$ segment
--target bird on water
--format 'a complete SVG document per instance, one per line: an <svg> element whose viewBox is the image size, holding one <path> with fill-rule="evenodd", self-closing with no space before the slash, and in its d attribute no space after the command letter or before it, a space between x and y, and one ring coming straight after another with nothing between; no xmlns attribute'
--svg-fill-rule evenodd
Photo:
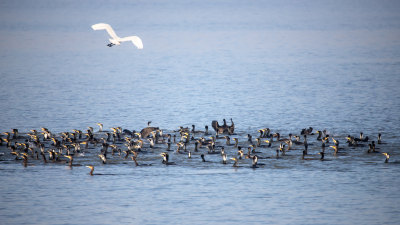
<svg viewBox="0 0 400 225"><path fill-rule="evenodd" d="M299 141L301 136L289 133L289 138L282 138L278 132L273 136L270 129L255 130L261 134L255 138L256 142L252 138L255 132L246 131L234 136L224 129L224 140L220 140L217 134L210 136L201 131L197 131L193 124L192 129L182 127L177 131L166 131L150 125L152 121L148 121L147 126L140 132L123 132L122 127L114 127L109 131L103 131L103 124L98 123L99 129L98 131L89 126L86 133L76 129L59 133L50 132L48 128L42 128L42 133L32 129L29 133L20 132L16 129L0 134L0 146L10 152L0 152L2 158L10 154L25 165L32 165L36 163L52 163L62 165L66 164L72 167L80 164L73 164L75 157L92 156L104 164L114 164L118 162L126 165L126 159L132 159L136 166L146 166L140 162L138 157L149 155L144 160L155 159L154 153L161 155L163 159L162 163L166 165L175 165L170 159L167 152L172 142L178 145L178 151L170 154L182 153L176 159L180 161L193 157L192 152L199 152L202 162L212 162L217 161L214 155L218 154L223 164L227 164L228 155L235 155L233 166L237 168L239 163L251 160L251 169L260 167L259 159L266 159L274 157L266 147L274 147L279 143L279 147L276 151L276 158L291 159L298 149L291 149L291 154L286 156L286 151L290 149L290 145L304 145L303 155L298 151L303 160L314 160L329 161L333 159L325 159L326 155L334 154L336 161L343 155L352 153L347 146L339 146L339 139L345 141L346 136L335 135L335 137L327 135L326 130L315 132L321 137L310 139L307 143L307 135L311 135L310 132L304 132L304 141ZM363 146L362 142L368 141L367 137L361 132L359 138L348 135L347 139L349 143L350 150ZM375 146L375 142L382 143L380 132L377 140L364 144L369 146L368 153L380 153L378 148L385 145ZM308 144L312 151L319 150L320 157L307 157ZM390 154L384 151L385 163L398 163L390 160ZM247 154L244 153L239 143L245 145L249 144ZM334 152L324 151L324 147L320 148L321 144L334 150ZM223 125L215 124L226 129L230 126L224 120ZM126 152L125 156L114 156L115 152L119 153ZM112 155L107 155L107 147L112 148ZM94 165L86 166L91 169L91 175L93 175ZM194 133L203 135L195 138ZM157 149L164 149L161 154ZM162 147L161 144L167 144L167 147ZM261 145L264 141L269 145ZM100 144L99 152L95 152ZM63 160L62 156L69 160ZM42 159L38 160L41 154ZM163 135L163 131L168 133ZM297 140L292 140L293 136ZM331 141L332 145L327 144ZM207 165L216 165L212 163ZM178 139L175 141L176 135Z"/></svg>

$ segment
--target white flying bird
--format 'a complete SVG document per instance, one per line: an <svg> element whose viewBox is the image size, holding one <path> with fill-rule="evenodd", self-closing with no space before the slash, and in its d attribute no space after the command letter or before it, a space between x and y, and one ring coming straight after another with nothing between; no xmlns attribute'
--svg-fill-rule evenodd
<svg viewBox="0 0 400 225"><path fill-rule="evenodd" d="M118 37L112 28L109 24L102 23L98 23L91 26L93 30L106 30L107 32L111 37L109 40L111 43L106 46L112 47L114 45L120 45L120 42L128 41L132 41L133 44L139 49L143 49L143 45L142 41L139 37L135 36L131 36L122 38Z"/></svg>

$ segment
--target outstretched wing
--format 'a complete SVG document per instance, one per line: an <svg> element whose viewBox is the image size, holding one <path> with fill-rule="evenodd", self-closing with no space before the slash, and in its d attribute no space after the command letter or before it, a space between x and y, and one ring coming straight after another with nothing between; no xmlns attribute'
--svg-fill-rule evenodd
<svg viewBox="0 0 400 225"><path fill-rule="evenodd" d="M120 39L120 41L132 41L133 44L139 49L143 49L143 45L142 41L139 37L135 36L128 36L130 37L125 37Z"/></svg>
<svg viewBox="0 0 400 225"><path fill-rule="evenodd" d="M99 24L95 24L91 26L93 30L106 30L109 35L114 39L119 39L119 38L116 34L112 28L109 24L101 23L97 23Z"/></svg>

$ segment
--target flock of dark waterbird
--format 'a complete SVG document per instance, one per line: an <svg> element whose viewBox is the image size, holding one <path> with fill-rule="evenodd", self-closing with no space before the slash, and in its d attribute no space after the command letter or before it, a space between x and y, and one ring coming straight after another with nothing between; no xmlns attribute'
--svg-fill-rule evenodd
<svg viewBox="0 0 400 225"><path fill-rule="evenodd" d="M55 134L43 126L40 131L32 130L28 133L24 134L19 133L18 129L2 133L0 137L0 161L5 161L8 154L8 161L19 160L25 167L39 163L55 163L71 167L78 166L85 166L91 169L89 175L94 175L94 158L98 158L96 163L107 164L111 158L115 162L132 161L135 166L151 166L159 160L148 164L140 160L141 156L151 154L160 157L159 164L170 165L178 165L170 160L170 152L177 157L192 159L196 158L202 162L207 162L206 157L212 157L223 164L230 164L234 167L243 167L238 164L247 165L251 168L258 168L267 164L258 162L260 159L285 158L288 152L302 150L301 160L313 160L326 161L325 156L326 152L337 157L340 152L345 152L347 148L361 148L368 154L379 153L377 145L383 144L381 132L377 136L377 140L371 140L361 132L359 137L348 135L345 140L347 147L342 147L338 138L330 135L326 130L316 131L311 127L303 129L296 135L290 134L283 139L279 132L273 132L268 128L259 129L254 139L251 133L245 136L235 134L235 124L231 118L229 126L224 118L222 126L216 121L212 121L211 125L214 131L209 131L207 124L204 131L197 130L194 124L192 128L181 127L177 130L166 132L158 127L150 127L151 121L140 132L114 127L109 131L103 131L103 124L98 123L99 128L96 132L91 126L85 131L75 130ZM308 154L309 145L317 146L317 154ZM389 163L390 155L386 152L381 152L385 157L385 163ZM74 159L85 159L80 161L87 165L75 164Z"/></svg>

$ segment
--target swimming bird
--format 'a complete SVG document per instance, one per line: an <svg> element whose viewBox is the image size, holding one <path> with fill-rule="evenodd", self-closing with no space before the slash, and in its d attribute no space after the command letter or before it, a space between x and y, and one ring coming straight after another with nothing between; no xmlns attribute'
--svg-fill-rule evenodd
<svg viewBox="0 0 400 225"><path fill-rule="evenodd" d="M199 140L195 140L197 141L193 144L195 145L194 151L197 152L198 152L198 148L199 142L201 145L201 141Z"/></svg>
<svg viewBox="0 0 400 225"><path fill-rule="evenodd" d="M163 156L163 160L162 163L166 165L175 165L175 163L173 162L169 162L169 154L165 152L164 152L159 155Z"/></svg>
<svg viewBox="0 0 400 225"><path fill-rule="evenodd" d="M89 126L87 131L89 132L87 133L93 133L93 127Z"/></svg>
<svg viewBox="0 0 400 225"><path fill-rule="evenodd" d="M149 120L148 125L147 127L142 129L140 132L140 137L143 138L147 138L151 133L151 132L155 131L159 129L159 127L150 127L151 120L150 122Z"/></svg>
<svg viewBox="0 0 400 225"><path fill-rule="evenodd" d="M368 136L364 138L363 133L364 132L360 132L360 138L355 138L353 139L357 142L368 142L368 138L369 140Z"/></svg>
<svg viewBox="0 0 400 225"><path fill-rule="evenodd" d="M102 161L103 164L106 164L107 160L104 154L99 154L98 156Z"/></svg>
<svg viewBox="0 0 400 225"><path fill-rule="evenodd" d="M263 138L264 136L264 129L259 129L258 131L260 134L259 138Z"/></svg>
<svg viewBox="0 0 400 225"><path fill-rule="evenodd" d="M230 137L228 136L223 137L226 139L226 145L228 146L232 145L230 143Z"/></svg>
<svg viewBox="0 0 400 225"><path fill-rule="evenodd" d="M226 164L227 156L224 152L221 156L222 156L222 163L225 164Z"/></svg>
<svg viewBox="0 0 400 225"><path fill-rule="evenodd" d="M268 140L264 140L264 142L268 143L267 147L271 147L272 143L272 141Z"/></svg>
<svg viewBox="0 0 400 225"><path fill-rule="evenodd" d="M98 23L91 26L93 30L106 30L107 32L111 37L109 40L110 42L111 43L106 46L112 47L114 45L118 45L122 44L120 42L130 41L139 49L143 49L143 44L141 39L137 36L130 36L122 38L118 37L112 28L109 24L102 23Z"/></svg>
<svg viewBox="0 0 400 225"><path fill-rule="evenodd" d="M238 158L235 157L230 159L234 161L233 167L238 167Z"/></svg>
<svg viewBox="0 0 400 225"><path fill-rule="evenodd" d="M218 122L219 121L214 120L211 125L214 130L215 130L217 134L221 134L225 132L227 129L226 121L224 118L223 122L224 120L224 123L221 127Z"/></svg>
<svg viewBox="0 0 400 225"><path fill-rule="evenodd" d="M301 135L313 135L313 132L312 134L313 128L311 127L307 128L309 129L304 128L303 130L302 128Z"/></svg>
<svg viewBox="0 0 400 225"><path fill-rule="evenodd" d="M239 159L242 159L244 155L243 149L242 151L240 146L238 146L238 151Z"/></svg>
<svg viewBox="0 0 400 225"><path fill-rule="evenodd" d="M253 145L252 136L253 135L247 134L248 142L252 145Z"/></svg>
<svg viewBox="0 0 400 225"><path fill-rule="evenodd" d="M356 141L357 138L355 138L352 136L348 135L347 138L347 142L349 147L363 147L363 145L358 143L357 139Z"/></svg>
<svg viewBox="0 0 400 225"><path fill-rule="evenodd" d="M19 133L18 129L12 129L13 136L12 139L18 139L18 133Z"/></svg>
<svg viewBox="0 0 400 225"><path fill-rule="evenodd" d="M254 168L258 168L257 164L258 160L257 156L255 154L252 159L252 166L250 167Z"/></svg>
<svg viewBox="0 0 400 225"><path fill-rule="evenodd" d="M400 164L400 161L396 161L398 160L389 162L390 155L387 153L381 153L386 156L385 163L398 164Z"/></svg>
<svg viewBox="0 0 400 225"><path fill-rule="evenodd" d="M150 148L154 148L155 144L155 142L153 138L148 138L147 140L149 141L150 147Z"/></svg>
<svg viewBox="0 0 400 225"><path fill-rule="evenodd" d="M69 166L72 167L73 157L69 155L67 155L63 156L69 159Z"/></svg>
<svg viewBox="0 0 400 225"><path fill-rule="evenodd" d="M300 140L300 136L295 135L294 138L295 136L295 140L292 142L296 145L302 145L305 143L301 141Z"/></svg>
<svg viewBox="0 0 400 225"><path fill-rule="evenodd" d="M230 135L234 134L235 126L233 121L231 117L231 124L232 125L228 126L225 119L223 119L223 124L224 125L220 126L217 120L212 121L212 126L216 132L217 134L221 134L226 133Z"/></svg>
<svg viewBox="0 0 400 225"><path fill-rule="evenodd" d="M367 153L380 153L380 152L376 150L375 143L373 140L370 144L367 145L369 145L369 149L368 149Z"/></svg>
<svg viewBox="0 0 400 225"><path fill-rule="evenodd" d="M252 151L250 152L256 154L258 153L262 153L258 151L256 151L256 146L255 145L251 145L247 148Z"/></svg>
<svg viewBox="0 0 400 225"><path fill-rule="evenodd" d="M177 153L182 153L180 151L184 146L185 144L181 142L176 143L177 147L178 145L176 152Z"/></svg>
<svg viewBox="0 0 400 225"><path fill-rule="evenodd" d="M250 167L254 168L258 168L258 165L266 165L262 163L258 163L258 156L256 155L255 154L252 158L252 166Z"/></svg>
<svg viewBox="0 0 400 225"><path fill-rule="evenodd" d="M205 133L203 131L199 131L195 130L195 125L192 125L192 129L191 133Z"/></svg>
<svg viewBox="0 0 400 225"><path fill-rule="evenodd" d="M134 161L136 167L137 166L152 166L152 164L147 164L141 163L140 165L137 161L137 157L138 155L137 153L132 151L133 156L131 156L132 161Z"/></svg>
<svg viewBox="0 0 400 225"><path fill-rule="evenodd" d="M43 151L39 154L41 155L42 155L42 156L44 163L47 163L47 160L45 155Z"/></svg>
<svg viewBox="0 0 400 225"><path fill-rule="evenodd" d="M339 140L337 140L332 137L332 139L336 147L339 148Z"/></svg>
<svg viewBox="0 0 400 225"><path fill-rule="evenodd" d="M238 147L238 138L233 138L233 139L235 142L234 147Z"/></svg>
<svg viewBox="0 0 400 225"><path fill-rule="evenodd" d="M170 150L171 144L169 141L168 143L164 143L167 145L167 151L171 151L173 150Z"/></svg>
<svg viewBox="0 0 400 225"><path fill-rule="evenodd" d="M126 155L125 154L124 159L127 159L129 156L131 152L130 150L126 150L128 151L123 151ZM100 156L100 155L99 154L99 156Z"/></svg>
<svg viewBox="0 0 400 225"><path fill-rule="evenodd" d="M320 131L315 132L318 134L317 140L321 141L322 139L322 132Z"/></svg>
<svg viewBox="0 0 400 225"><path fill-rule="evenodd" d="M99 132L102 132L103 130L103 124L101 123L97 123L97 124L99 127Z"/></svg>
<svg viewBox="0 0 400 225"><path fill-rule="evenodd" d="M202 162L206 162L204 154L201 154Z"/></svg>
<svg viewBox="0 0 400 225"><path fill-rule="evenodd" d="M21 160L19 152L13 151L9 153L16 156L15 160Z"/></svg>
<svg viewBox="0 0 400 225"><path fill-rule="evenodd" d="M270 134L271 131L270 128L265 128L263 129L262 130L262 136L259 137L264 138L270 138L274 135Z"/></svg>
<svg viewBox="0 0 400 225"><path fill-rule="evenodd" d="M245 157L247 159L252 158L251 151L252 153L251 148L252 147L248 147L248 151ZM242 152L243 152L243 151L242 150Z"/></svg>
<svg viewBox="0 0 400 225"><path fill-rule="evenodd" d="M387 153L385 152L381 154L385 155L386 159L385 158L385 163L388 163L389 161L390 155Z"/></svg>
<svg viewBox="0 0 400 225"><path fill-rule="evenodd" d="M334 149L334 154L335 156L338 152L338 148L335 144L335 146L329 146Z"/></svg>
<svg viewBox="0 0 400 225"><path fill-rule="evenodd" d="M320 161L331 161L329 159L325 159L324 157L325 153L323 152L321 152L317 153L321 155Z"/></svg>
<svg viewBox="0 0 400 225"><path fill-rule="evenodd" d="M221 152L221 155L225 154L225 149L223 145L221 148L220 154Z"/></svg>
<svg viewBox="0 0 400 225"><path fill-rule="evenodd" d="M28 157L27 153L23 153L22 152L21 157L23 160L23 166L26 167L27 167L28 163Z"/></svg>
<svg viewBox="0 0 400 225"><path fill-rule="evenodd" d="M94 175L93 172L94 170L94 166L86 166L86 167L91 169L92 170L88 173L92 176Z"/></svg>
<svg viewBox="0 0 400 225"><path fill-rule="evenodd" d="M233 121L231 117L230 119L231 121L231 125L229 126L227 126L228 135L229 134L231 135L234 134L235 126Z"/></svg>
<svg viewBox="0 0 400 225"><path fill-rule="evenodd" d="M285 145L282 143L281 142L279 149L280 152L281 150L282 154L280 155L285 156L286 154Z"/></svg>

